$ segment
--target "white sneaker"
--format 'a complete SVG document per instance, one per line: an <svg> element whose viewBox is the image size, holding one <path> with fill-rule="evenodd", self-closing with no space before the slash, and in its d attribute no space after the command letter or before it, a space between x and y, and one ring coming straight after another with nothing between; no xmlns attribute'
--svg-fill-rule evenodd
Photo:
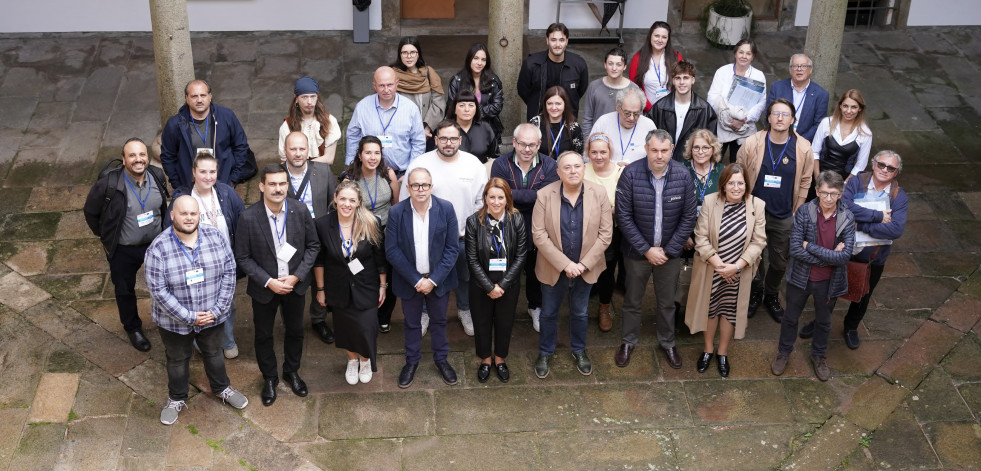
<svg viewBox="0 0 981 471"><path fill-rule="evenodd" d="M234 408L240 410L245 408L248 404L248 400L246 396L240 392L230 387L227 387L220 393L216 395L223 400L223 402L228 404Z"/></svg>
<svg viewBox="0 0 981 471"><path fill-rule="evenodd" d="M541 308L536 308L532 309L528 309L528 314L532 319L533 323L533 327L536 332L540 332L540 320Z"/></svg>
<svg viewBox="0 0 981 471"><path fill-rule="evenodd" d="M359 361L359 370L358 377L361 383L369 383L372 377L371 363L370 359L366 361Z"/></svg>
<svg viewBox="0 0 981 471"><path fill-rule="evenodd" d="M168 404L161 410L160 419L161 423L165 425L171 425L176 422L179 414L182 408L186 407L186 403L183 401L175 401L168 398Z"/></svg>
<svg viewBox="0 0 981 471"><path fill-rule="evenodd" d="M463 328L464 332L469 336L474 336L474 328L471 313L469 310L461 310L457 312Z"/></svg>
<svg viewBox="0 0 981 471"><path fill-rule="evenodd" d="M359 361L358 359L354 359L347 362L347 367L345 375L346 382L350 385L355 385L358 383L359 365L358 366Z"/></svg>
<svg viewBox="0 0 981 471"><path fill-rule="evenodd" d="M229 349L225 349L224 352L224 357L227 359L232 359L237 358L239 354L239 350L237 346L237 345Z"/></svg>
<svg viewBox="0 0 981 471"><path fill-rule="evenodd" d="M424 311L421 316L421 336L425 336L428 330L429 324L429 318L428 313Z"/></svg>

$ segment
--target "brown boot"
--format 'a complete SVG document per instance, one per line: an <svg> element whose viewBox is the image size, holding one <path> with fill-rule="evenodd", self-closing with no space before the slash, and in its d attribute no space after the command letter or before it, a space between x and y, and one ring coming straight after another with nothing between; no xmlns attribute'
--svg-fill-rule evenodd
<svg viewBox="0 0 981 471"><path fill-rule="evenodd" d="M599 327L602 332L607 332L611 330L613 325L613 322L610 304L603 304L599 304L598 321Z"/></svg>

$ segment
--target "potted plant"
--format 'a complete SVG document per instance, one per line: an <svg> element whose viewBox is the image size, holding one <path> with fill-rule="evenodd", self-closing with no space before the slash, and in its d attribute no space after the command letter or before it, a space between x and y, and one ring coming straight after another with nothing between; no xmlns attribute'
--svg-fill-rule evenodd
<svg viewBox="0 0 981 471"><path fill-rule="evenodd" d="M733 46L741 40L749 37L752 23L752 8L746 0L713 0L707 5L703 16L706 20L705 27L705 36L711 43L722 46Z"/></svg>

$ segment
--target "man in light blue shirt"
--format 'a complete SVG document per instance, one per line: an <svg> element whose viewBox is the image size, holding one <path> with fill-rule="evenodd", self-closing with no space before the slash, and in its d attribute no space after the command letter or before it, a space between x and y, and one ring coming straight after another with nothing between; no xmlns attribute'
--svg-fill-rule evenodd
<svg viewBox="0 0 981 471"><path fill-rule="evenodd" d="M422 118L418 108L410 99L401 96L396 93L398 79L392 67L382 66L375 71L372 86L377 93L366 97L356 105L346 133L346 151L345 164L350 164L353 160L362 136L376 136L381 140L383 157L401 179L411 160L425 152L425 136Z"/></svg>

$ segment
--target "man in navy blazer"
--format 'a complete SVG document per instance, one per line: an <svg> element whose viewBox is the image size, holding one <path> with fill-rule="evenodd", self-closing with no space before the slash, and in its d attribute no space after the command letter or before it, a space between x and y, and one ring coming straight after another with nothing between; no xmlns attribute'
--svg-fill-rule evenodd
<svg viewBox="0 0 981 471"><path fill-rule="evenodd" d="M818 84L811 82L810 78L813 70L813 62L807 55L799 53L791 56L789 68L790 78L776 82L771 86L767 99L767 106L778 98L784 98L792 102L796 111L796 120L794 126L797 133L806 138L809 142L813 140L816 130L822 119L827 116L829 93Z"/></svg>
<svg viewBox="0 0 981 471"><path fill-rule="evenodd" d="M303 397L307 395L306 383L298 376L303 342L303 316L305 295L310 282L309 274L320 249L319 239L309 209L301 202L286 196L289 183L286 169L278 164L268 164L261 170L259 188L263 195L262 200L243 211L240 216L236 233L235 252L238 268L248 276L247 294L252 298L255 333L255 356L265 381L261 396L264 405L269 406L275 401L278 378L273 333L276 314L281 306L285 329L284 348L283 379L289 383L294 394Z"/></svg>
<svg viewBox="0 0 981 471"><path fill-rule="evenodd" d="M446 360L449 350L449 344L446 336L447 310L449 295L458 284L456 265L459 248L456 216L452 204L432 195L432 176L423 166L410 171L406 179L410 197L391 207L385 237L386 255L393 268L393 293L401 299L405 321L406 363L399 376L399 388L406 388L411 385L421 357L421 318L424 305L430 318L431 345L434 360L444 382L450 385L457 384L456 373Z"/></svg>

